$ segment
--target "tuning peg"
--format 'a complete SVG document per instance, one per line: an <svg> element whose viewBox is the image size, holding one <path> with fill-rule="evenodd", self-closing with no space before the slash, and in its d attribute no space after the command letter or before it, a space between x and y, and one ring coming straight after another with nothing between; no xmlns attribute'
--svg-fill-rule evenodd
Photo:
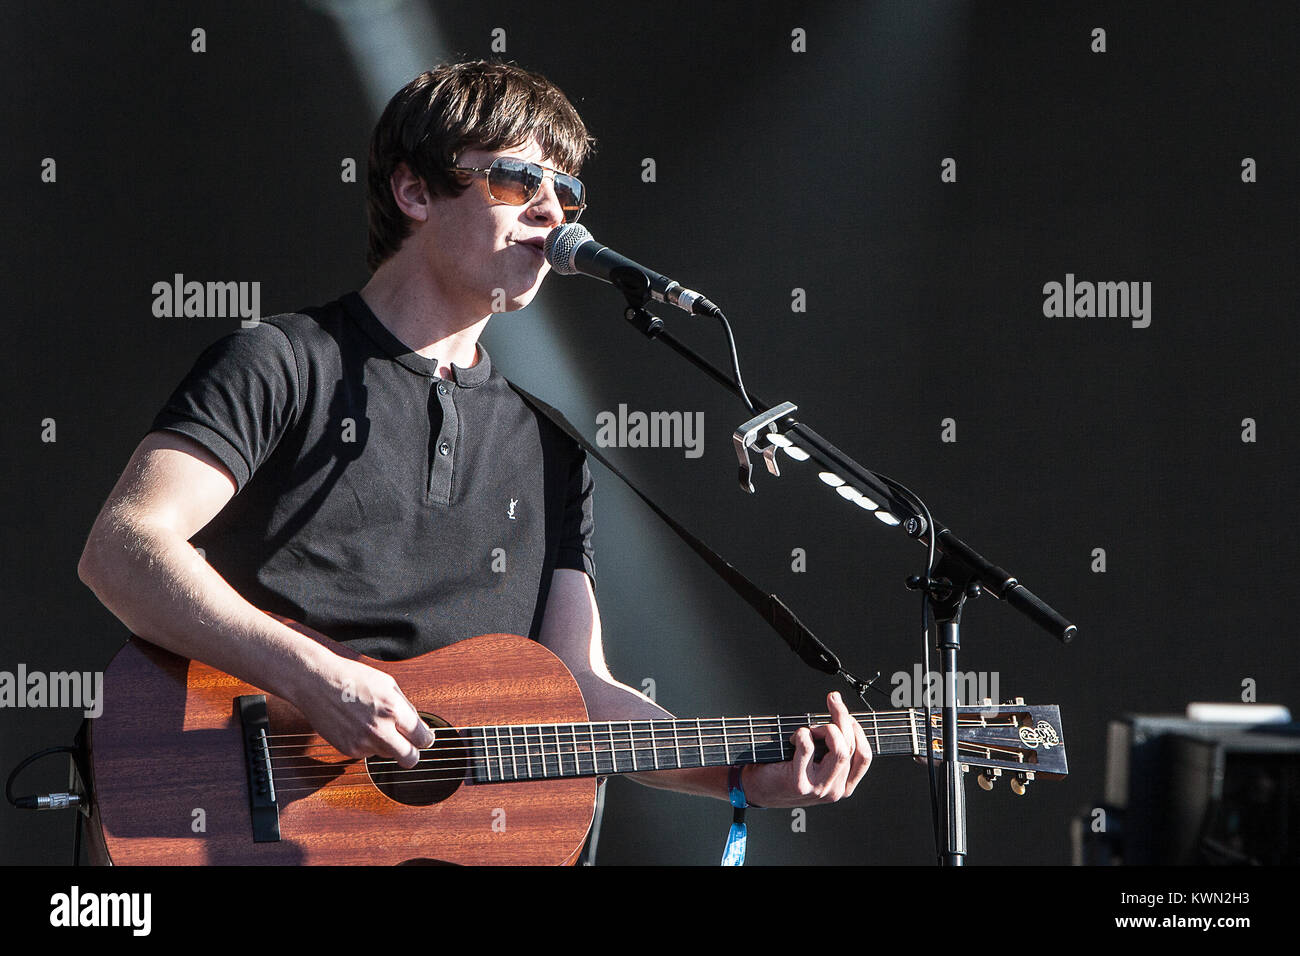
<svg viewBox="0 0 1300 956"><path fill-rule="evenodd" d="M1003 774L1000 768L986 768L977 777L977 783L984 791L992 791L997 780Z"/></svg>
<svg viewBox="0 0 1300 956"><path fill-rule="evenodd" d="M1017 773L1011 780L1010 783L1011 790L1017 795L1023 796L1027 788L1028 782L1034 779L1034 772Z"/></svg>

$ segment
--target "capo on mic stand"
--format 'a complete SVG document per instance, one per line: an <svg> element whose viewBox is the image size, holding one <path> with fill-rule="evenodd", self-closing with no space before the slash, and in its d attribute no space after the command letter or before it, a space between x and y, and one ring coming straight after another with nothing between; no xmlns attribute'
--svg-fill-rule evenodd
<svg viewBox="0 0 1300 956"><path fill-rule="evenodd" d="M778 446L777 441L783 438L775 427L776 421L784 419L797 410L797 406L789 401L761 413L743 424L733 433L733 442L739 463L739 477L741 488L751 494L755 492L752 482L752 464L748 455L751 449L761 454L768 471L775 477L780 477L780 472L776 457Z"/></svg>

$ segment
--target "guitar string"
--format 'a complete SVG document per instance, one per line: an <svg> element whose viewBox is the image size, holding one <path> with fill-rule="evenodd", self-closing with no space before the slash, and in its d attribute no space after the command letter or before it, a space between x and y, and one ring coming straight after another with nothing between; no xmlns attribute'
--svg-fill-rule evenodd
<svg viewBox="0 0 1300 956"><path fill-rule="evenodd" d="M518 735L538 736L539 732L553 735L557 728L566 734L578 732L588 736L595 734L607 736L610 732L625 736L630 733L649 739L652 734L656 739L670 738L674 732L689 730L692 734L701 731L708 735L746 736L749 732L751 724L741 717L739 726L710 726L702 719L697 727L695 720L675 722L675 726L649 726L642 722L633 721L630 728L627 721L584 723L571 723L567 722L488 725L465 727L451 727L431 726L434 731L481 731L489 733L504 732L507 737L512 729ZM756 718L751 726L756 731L785 733L786 729L797 730L811 725L803 718L788 718L777 721ZM892 729L911 726L914 722L909 720L872 723ZM305 732L297 734L267 735L268 740L296 737L320 737L314 733ZM281 744L276 747L292 747L294 744ZM864 732L870 735L871 729L864 727ZM818 727L827 725L814 723Z"/></svg>
<svg viewBox="0 0 1300 956"><path fill-rule="evenodd" d="M386 781L386 785L426 783L465 779L468 760L494 762L504 768L507 760L518 781L539 778L518 775L518 744L524 744L523 760L542 759L544 774L547 758L553 758L563 777L563 757L572 757L578 776L582 753L593 754L593 775L601 775L595 767L596 754L608 754L615 769L618 754L631 754L634 770L638 752L653 751L652 762L662 749L677 755L680 762L680 751L724 747L724 762L734 739L736 747L755 742L752 735L770 733L773 728L782 736L776 740L766 739L762 744L783 743L787 724L821 726L831 722L830 715L805 714L750 718L679 718L660 721L623 721L564 724L499 725L512 728L504 739L497 731L498 725L439 729L484 731L481 744L471 739L456 746L433 747L419 753L464 751L462 755L423 759L413 768L401 768L393 758L380 758L358 766L357 770L334 773L335 768L353 766L352 760L331 765L311 764L286 766L284 761L309 757L307 753L285 754L270 757L282 783L324 779L326 786L344 776L371 778L371 774L391 775L432 772L435 764L455 763L457 772L453 776ZM872 728L863 732L871 739L913 738L916 728L916 711L896 711L854 716L867 717ZM598 726L614 745L613 734L626 735L627 747L598 747ZM320 744L278 745L267 749L293 749L303 751L316 747L339 753L323 739ZM997 752L1022 757L1018 750L991 745L971 745L991 754ZM959 717L959 726L990 726L990 720ZM320 738L313 734L270 735L269 739ZM554 751L530 751L534 744L541 749L554 744L568 748ZM591 749L582 750L580 736L586 736ZM691 734L683 738L678 730L689 729ZM489 753L493 742L497 743L495 756ZM511 743L511 754L505 754L505 743ZM991 726L1006 726L1005 721L995 721ZM901 733L888 732L897 727L905 728ZM280 788L284 793L303 788ZM579 735L579 727L587 727L586 734ZM883 721L886 733L879 732ZM310 771L294 774L286 771ZM671 732L674 742L667 741Z"/></svg>
<svg viewBox="0 0 1300 956"><path fill-rule="evenodd" d="M609 755L615 761L619 755L633 754L633 761L644 759L654 761L660 754L677 755L680 764L682 752L692 756L701 749L723 752L725 764L732 748L738 749L744 745L718 742L694 742L682 741L681 746L632 746L608 748L549 750L529 750L525 753L508 752L503 748L493 754L490 748L475 746L456 748L430 748L420 753L440 753L439 757L422 757L416 767L403 768L393 758L351 758L332 764L308 763L287 765L286 761L301 759L306 755L284 755L271 758L273 769L280 772L297 771L324 771L323 777L337 767L350 765L358 761L369 760L368 766L375 772L386 773L409 772L442 764L463 764L469 759L515 764L521 761L552 758L558 762L567 756L576 759L584 755ZM784 742L776 739L755 742L759 747L781 745L784 754ZM910 734L887 735L889 739L901 737L909 740ZM654 756L638 757L647 751L652 751ZM539 743L538 746L553 746L554 742ZM969 745L988 749L984 745ZM441 756L448 753L456 754L452 756Z"/></svg>
<svg viewBox="0 0 1300 956"><path fill-rule="evenodd" d="M501 735L490 732L479 735L458 736L419 750L419 752L473 750L484 746L500 750L555 745L569 749L585 744L635 745L635 749L669 750L701 746L741 746L760 736L764 737L763 744L789 740L780 728L774 735L772 728L755 728L754 732L708 733L636 735L629 736L626 732L612 733L586 733L564 729L567 725L542 725L549 728L541 732L532 731ZM320 737L318 743L268 746L268 751L297 751L301 753L272 754L272 759L284 759L307 755L300 752L316 748L335 749ZM878 735L874 730L864 735L869 741L878 737L912 737L911 729L895 727L884 727Z"/></svg>
<svg viewBox="0 0 1300 956"><path fill-rule="evenodd" d="M482 764L488 779L480 782L508 782L490 779L490 764L500 764L503 778L506 772L505 760L510 759L509 772L515 782L539 779L553 779L619 773L616 754L634 753L629 749L614 751L609 750L541 753L529 754L524 759L526 767L522 774L518 767L518 759L478 755L450 760L425 760L411 768L376 769L361 758L353 758L344 763L306 767L282 768L272 774L279 791L290 792L283 784L305 781L321 781L320 785L325 786L343 777L371 778L376 775L386 777L433 772L435 776L412 779L382 780L387 785L426 783L465 779L470 770L470 764ZM1026 767L1021 750L997 745L966 745L966 760L970 762L995 759L995 754L1004 756L1008 762ZM611 770L600 770L595 763L597 754L610 754ZM452 762L455 772L448 776L438 776L442 769L431 765ZM539 777L530 774L533 757L543 761L543 769ZM581 757L585 754L592 754L592 771L588 773L582 769ZM553 757L558 773L550 775L545 757ZM574 773L565 773L565 756L573 757ZM652 772L655 768L638 768L633 757L633 768L622 772ZM311 773L285 772L295 770L320 771ZM892 751L883 755L896 755L909 751ZM706 745L715 749L721 744Z"/></svg>
<svg viewBox="0 0 1300 956"><path fill-rule="evenodd" d="M733 742L731 735L716 735L678 737L675 742L643 739L639 747L634 740L608 741L592 738L585 741L557 740L552 733L549 740L534 734L524 742L515 737L514 744L525 743L525 752L521 755L515 746L507 753L504 738L493 749L491 737L480 741L471 740L452 746L433 747L420 751L421 755L436 753L452 756L422 757L416 767L402 768L393 758L373 758L364 764L365 758L347 758L341 762L330 764L310 763L289 765L287 761L313 759L306 753L274 755L269 760L284 782L318 778L335 779L350 772L335 773L336 768L356 766L355 775L418 773L429 772L441 764L455 764L459 778L470 761L483 762L485 768L494 763L504 769L508 760L512 773L517 773L521 758L528 767L533 758L541 759L545 768L547 758L553 758L562 772L565 757L573 758L576 767L584 754L599 755L609 754L611 762L616 769L618 755L630 755L634 768L637 759L655 760L661 750L676 756L680 764L682 752L690 756L708 747L710 757L716 759L718 748L723 748L723 762L729 762L730 747L736 747L779 744L784 755L784 737L768 738L760 742L742 734ZM982 750L990 760L992 754L999 752L1023 764L1023 750L993 742L981 744L962 741L971 759L978 760ZM900 733L889 732L871 736L892 742L898 738L915 741L911 729ZM319 746L337 754L329 744L322 742ZM647 749L653 753L649 758L639 758ZM551 746L560 746L563 750L545 750ZM907 751L891 751L888 755ZM584 742L591 749L582 749Z"/></svg>
<svg viewBox="0 0 1300 956"><path fill-rule="evenodd" d="M751 719L756 727L775 727L783 732L785 725L798 723L798 727L811 726L824 726L832 722L829 715L782 715L776 716L721 718L691 718L666 719L661 721L623 721L540 723L505 725L481 725L461 727L436 727L431 729L458 731L491 730L497 728L552 727L599 728L603 731L612 730L618 733L656 733L670 733L674 727L692 728L697 724L717 724L720 720L724 725L704 728L710 730L731 731L738 734L747 733ZM851 715L863 724L864 733L869 733L866 724L890 726L910 726L919 720L918 726L924 726L924 719L919 713L913 717L906 712L881 712L878 719L869 714ZM959 717L958 727L1013 726L1013 723L997 722L969 717ZM280 740L319 737L315 733L302 732L290 734L268 734L266 740ZM936 718L935 727L942 726ZM632 725L621 728L617 725Z"/></svg>
<svg viewBox="0 0 1300 956"><path fill-rule="evenodd" d="M530 749L521 754L517 748L493 747L476 744L460 747L432 747L418 752L422 754L452 754L452 756L420 757L420 764L427 766L436 763L461 762L468 758L501 762L553 757L557 759L582 754L638 754L651 751L655 759L662 751L670 754L693 753L702 749L723 750L724 760L733 747L742 753L746 743L756 748L779 745L784 753L785 741L777 739L740 743L693 740L681 740L678 745L636 745L632 741L626 746L593 746L583 749L584 742L558 742L559 750ZM287 765L286 761L311 758L304 754L286 754L270 757L272 765L280 770L311 769L328 769L361 760L369 760L372 767L381 768L399 764L394 758L347 758L334 764L308 763ZM960 741L967 749L996 750L1019 753L1020 749L998 742L980 743ZM911 734L881 734L882 740L911 739ZM555 741L536 741L536 747L541 748L558 745Z"/></svg>
<svg viewBox="0 0 1300 956"><path fill-rule="evenodd" d="M709 724L722 727L734 726L740 728L746 727L750 721L772 725L796 722L805 727L810 721L819 725L834 722L830 714L784 714L731 717L672 718L646 720L633 720L558 722L562 726L586 726L601 727L630 724L647 729L680 725ZM893 720L925 723L922 713L918 708L915 712L897 711L866 712L848 715L860 722ZM969 714L959 714L959 724L979 726L997 722L1005 723L1014 721L1013 715L977 718ZM527 724L477 725L441 728L455 730L473 730L498 726L538 726L538 722L527 722ZM301 733L268 735L268 739L279 737L310 736ZM541 722L540 726L556 726L554 722Z"/></svg>
<svg viewBox="0 0 1300 956"><path fill-rule="evenodd" d="M371 774L363 766L355 770L346 770L322 780L317 785L306 787L284 787L277 783L276 793L314 792L329 786L352 788L379 786L380 782L373 779ZM608 775L619 771L602 770L594 766L590 772L584 770L575 762L575 773L533 777L520 774L514 769L512 779L474 779L476 785L488 785L494 783L514 783L544 780L577 779ZM469 779L470 768L464 767L453 773L413 779L383 780L382 785L389 787L458 781L463 782ZM422 768L418 767L383 772L389 774L420 772ZM991 751L985 759L995 759L990 755L1007 749L982 746L978 749ZM281 782L295 783L314 778L287 776ZM343 778L357 778L357 782L346 781L341 784L337 782ZM966 758L972 762L979 760L981 755ZM1037 764L1029 765L1021 761L1018 765L1037 768ZM1019 751L1007 750L1012 756L1019 756ZM650 772L640 770L621 772Z"/></svg>
<svg viewBox="0 0 1300 956"><path fill-rule="evenodd" d="M740 748L753 744L788 744L787 737L766 735L762 740L751 740L749 736L677 736L676 740L669 739L613 740L606 736L592 737L573 736L548 734L542 736L532 734L529 739L487 736L477 740L456 739L419 750L419 753L473 753L489 750L506 755L528 749L530 753L538 753L537 748L556 747L563 749L545 751L548 757L558 753L572 753L575 748L597 748L602 754L615 750L621 754L633 750L692 750L704 747ZM300 753L273 753L272 762L313 756L302 750L325 748L339 752L323 741L319 744L276 749L300 750ZM910 739L910 731L873 733L868 739ZM377 759L396 764L395 757L381 757Z"/></svg>
<svg viewBox="0 0 1300 956"><path fill-rule="evenodd" d="M763 743L786 742L784 725L775 725L776 738L772 737L773 727L756 725L751 733L747 727L733 732L726 728L700 728L707 732L699 734L694 727L689 734L654 733L618 731L596 732L580 732L577 725L540 725L543 729L503 735L491 732L496 728L490 724L480 736L458 737L419 751L423 753L437 751L444 753L473 752L482 748L493 749L503 756L508 746L517 758L519 748L555 746L564 747L563 751L547 752L548 756L573 752L574 748L582 745L627 744L626 750L654 750L696 749L701 746L742 746L760 735L764 736ZM268 746L267 751L296 751L271 754L272 761L313 757L308 751L317 750L339 753L334 747L317 735L302 735L314 738L317 743ZM873 728L865 735L868 740L916 736L912 726L887 723L883 728ZM390 763L396 763L395 758L379 758ZM601 752L609 752L611 747L600 746Z"/></svg>
<svg viewBox="0 0 1300 956"><path fill-rule="evenodd" d="M603 753L623 743L628 749L651 750L693 749L701 747L740 747L752 743L785 743L784 727L777 728L775 737L770 728L755 727L752 735L748 731L722 734L693 734L628 736L626 731L615 734L584 734L580 732L562 730L569 724L541 724L554 730L511 735L483 734L479 736L462 736L419 750L419 753L450 753L489 749L503 753L537 747L562 747L565 754L582 745L600 745ZM328 750L339 753L331 744L317 736L318 744L279 744L265 750L294 750L295 753L270 753L272 761L313 756L308 750ZM872 740L915 736L909 727L898 728L897 724L866 733L868 744ZM395 763L395 758L386 757L380 759ZM753 739L759 736L765 737L761 742Z"/></svg>
<svg viewBox="0 0 1300 956"><path fill-rule="evenodd" d="M511 753L517 759L520 751L537 752L532 748L559 747L557 751L542 751L548 756L567 754L584 747L602 752L669 751L715 747L739 748L749 744L785 743L788 739L781 727L774 736L771 730L755 727L753 732L660 735L595 734L556 729L503 736L491 733L456 737L417 751L420 755L436 752L451 754L496 751L495 759L508 758ZM272 761L311 759L340 752L324 739L316 736L315 743L280 745L266 748ZM877 727L865 735L868 740L916 739L917 735L913 727ZM381 762L398 763L394 757L380 757ZM979 745L964 740L967 745Z"/></svg>
<svg viewBox="0 0 1300 956"><path fill-rule="evenodd" d="M482 777L471 777L469 768L462 768L453 773L442 773L416 779L377 780L363 770L359 772L346 771L325 779L314 781L313 785L305 787L286 787L284 783L299 783L308 778L287 778L276 786L277 793L309 792L332 786L357 787L382 786L386 787L447 782L465 782L470 779L476 785L489 785L495 783L514 783L547 780L584 778L631 772L650 772L641 770L608 770L593 766L590 770L579 765L570 773L561 773L542 776L531 776L516 772L499 779L486 779ZM1037 765L1007 761L1028 769L1036 769ZM968 762L980 760L980 756L966 758ZM982 759L999 759L990 755Z"/></svg>

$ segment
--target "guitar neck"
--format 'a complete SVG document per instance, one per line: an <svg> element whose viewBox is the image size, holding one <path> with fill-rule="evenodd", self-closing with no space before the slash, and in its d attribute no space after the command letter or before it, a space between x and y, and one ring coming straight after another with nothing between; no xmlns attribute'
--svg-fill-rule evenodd
<svg viewBox="0 0 1300 956"><path fill-rule="evenodd" d="M550 779L783 761L792 758L795 749L789 738L799 728L829 723L827 713L778 716L620 721L568 724L532 724L459 728L471 743L471 770L476 783L495 783L534 779ZM875 754L915 754L924 749L924 717L913 710L855 713Z"/></svg>

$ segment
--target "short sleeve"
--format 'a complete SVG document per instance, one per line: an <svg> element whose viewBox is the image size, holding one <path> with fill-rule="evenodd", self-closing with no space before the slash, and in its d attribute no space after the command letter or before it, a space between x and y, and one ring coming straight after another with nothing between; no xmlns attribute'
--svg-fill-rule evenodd
<svg viewBox="0 0 1300 956"><path fill-rule="evenodd" d="M291 343L283 330L265 321L222 338L204 351L153 422L152 429L177 432L191 438L215 455L228 468L240 491L267 458L296 417L299 393L299 372Z"/></svg>
<svg viewBox="0 0 1300 956"><path fill-rule="evenodd" d="M588 466L586 451L575 447L576 455L570 472L566 495L564 522L555 567L584 571L595 581L593 538L594 522L593 493L594 482Z"/></svg>

